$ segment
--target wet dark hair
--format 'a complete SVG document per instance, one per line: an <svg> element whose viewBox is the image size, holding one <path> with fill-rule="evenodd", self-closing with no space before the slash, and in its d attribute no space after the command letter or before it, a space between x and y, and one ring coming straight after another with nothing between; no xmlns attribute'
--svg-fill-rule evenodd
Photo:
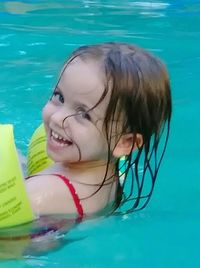
<svg viewBox="0 0 200 268"><path fill-rule="evenodd" d="M67 62L67 65L77 57L84 61L90 60L94 60L99 63L106 77L105 89L100 99L95 107L103 100L109 91L111 92L110 101L108 105L104 121L104 126L109 149L111 149L111 138L114 125L112 122L122 117L123 118L121 134L132 133L135 138L138 133L143 136L143 143L136 151L132 152L122 160L118 160L116 166L116 174L120 171L121 182L118 186L117 197L117 202L114 210L118 213L125 213L134 211L145 207L149 201L153 191L157 175L166 147L169 135L171 114L172 109L170 87L167 71L164 64L157 58L143 49L136 46L124 43L111 43L83 46L74 51ZM104 179L98 189L93 195L106 183L113 183L108 181L112 178L106 178L107 170ZM108 158L107 171L111 159L109 154ZM163 133L163 140L160 139Z"/></svg>

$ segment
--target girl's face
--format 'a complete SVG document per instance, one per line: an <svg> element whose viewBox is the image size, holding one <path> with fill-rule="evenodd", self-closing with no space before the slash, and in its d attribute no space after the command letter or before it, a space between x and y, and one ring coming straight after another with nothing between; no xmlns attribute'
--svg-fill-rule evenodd
<svg viewBox="0 0 200 268"><path fill-rule="evenodd" d="M43 118L47 136L47 151L50 157L56 162L76 163L80 161L84 162L98 161L107 163L108 151L108 147L103 128L103 122L106 110L110 97L109 92L103 100L93 110L93 106L98 102L102 95L105 88L105 78L97 62L90 60L85 62L78 58L75 58L64 70L57 86L50 101L46 105L43 110Z"/></svg>

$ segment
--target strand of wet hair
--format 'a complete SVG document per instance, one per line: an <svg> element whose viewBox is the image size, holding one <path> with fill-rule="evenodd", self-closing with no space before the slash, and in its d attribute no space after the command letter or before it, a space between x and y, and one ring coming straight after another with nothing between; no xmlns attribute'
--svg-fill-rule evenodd
<svg viewBox="0 0 200 268"><path fill-rule="evenodd" d="M155 182L159 168L165 152L166 150L167 145L169 136L170 128L170 123L168 119L167 124L167 131L163 149L161 155L159 162L157 160L158 142L158 140L154 141L157 143L157 145L152 147L155 149L152 149L150 156L152 157L153 152L156 163L155 164L155 170L154 175L150 165L150 158L145 169L149 168L148 169L151 175L152 181L152 185L150 190L148 194L143 196L141 194L136 197L134 197L130 198L130 195L128 200L126 197L124 201L123 199L122 205L127 202L132 202L130 201L136 200L136 202L134 204L131 208L127 210L122 212L122 211L115 212L116 215L121 215L126 213L130 213L134 211L142 210L148 203L152 194L154 188ZM137 200L138 200L145 199L143 198L147 199L145 203L139 208L137 208L136 203L137 205L139 204ZM136 181L137 179L137 172L136 173ZM163 125L163 129L164 131L164 127ZM133 175L133 171L132 169L132 173ZM137 163L135 162L134 162L135 164Z"/></svg>

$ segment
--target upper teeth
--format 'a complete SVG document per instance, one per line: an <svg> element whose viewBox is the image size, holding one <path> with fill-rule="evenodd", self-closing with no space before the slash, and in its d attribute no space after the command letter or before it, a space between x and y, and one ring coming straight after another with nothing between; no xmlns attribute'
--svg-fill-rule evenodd
<svg viewBox="0 0 200 268"><path fill-rule="evenodd" d="M64 138L57 133L53 131L52 132L52 136L57 139L64 140L62 141L66 141L68 140Z"/></svg>

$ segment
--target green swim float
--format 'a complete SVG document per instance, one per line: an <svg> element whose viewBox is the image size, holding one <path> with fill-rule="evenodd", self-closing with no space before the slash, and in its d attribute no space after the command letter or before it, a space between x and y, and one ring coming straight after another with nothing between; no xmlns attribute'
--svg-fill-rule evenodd
<svg viewBox="0 0 200 268"><path fill-rule="evenodd" d="M28 149L27 168L27 175L30 176L41 171L42 170L46 168L54 162L49 158L48 157L46 153L46 137L45 130L43 124L41 124L35 131L30 141Z"/></svg>
<svg viewBox="0 0 200 268"><path fill-rule="evenodd" d="M13 126L9 124L8 125L0 124L0 228L13 226L31 221L35 218L32 210L30 204L27 194L21 169L15 145L13 131Z"/></svg>

